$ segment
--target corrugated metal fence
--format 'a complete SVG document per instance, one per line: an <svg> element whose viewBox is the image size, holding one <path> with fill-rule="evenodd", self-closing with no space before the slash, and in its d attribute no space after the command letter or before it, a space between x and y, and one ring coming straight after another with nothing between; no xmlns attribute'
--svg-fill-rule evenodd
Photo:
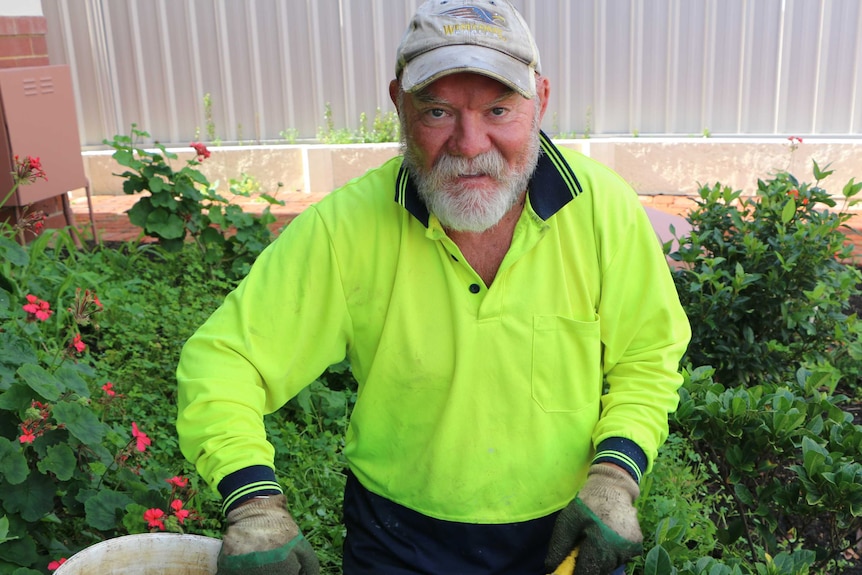
<svg viewBox="0 0 862 575"><path fill-rule="evenodd" d="M163 143L182 144L214 134L220 141L278 141L285 135L314 139L329 107L335 127L357 129L361 112L373 119L377 110L391 111L387 85L394 73L394 53L407 22L419 0L41 0L47 21L50 62L71 65L83 146L93 146L136 123ZM862 126L862 3L857 0L514 0L535 33L542 56L543 71L552 81L552 98L543 127L552 133L602 135L861 135Z"/></svg>

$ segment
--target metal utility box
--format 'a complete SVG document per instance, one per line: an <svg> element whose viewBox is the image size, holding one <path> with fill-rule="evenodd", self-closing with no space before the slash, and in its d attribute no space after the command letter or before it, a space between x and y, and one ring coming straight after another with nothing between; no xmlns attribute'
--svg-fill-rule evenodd
<svg viewBox="0 0 862 575"><path fill-rule="evenodd" d="M65 194L69 191L85 187L86 180L82 158L70 71L67 65L55 65L19 68L0 69L0 202L10 191L13 184L14 155L39 157L48 179L20 186L3 207L21 206Z"/></svg>

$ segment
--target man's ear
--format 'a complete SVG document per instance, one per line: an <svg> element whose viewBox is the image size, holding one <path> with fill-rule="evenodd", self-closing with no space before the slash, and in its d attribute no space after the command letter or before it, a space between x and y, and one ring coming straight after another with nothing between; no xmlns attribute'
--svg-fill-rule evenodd
<svg viewBox="0 0 862 575"><path fill-rule="evenodd" d="M398 96L400 88L399 83L397 79L393 79L389 85L389 92L390 98L395 106L397 112L398 109Z"/></svg>
<svg viewBox="0 0 862 575"><path fill-rule="evenodd" d="M546 76L538 75L536 79L536 97L539 98L540 112L540 122L544 115L548 105L550 93L550 81Z"/></svg>

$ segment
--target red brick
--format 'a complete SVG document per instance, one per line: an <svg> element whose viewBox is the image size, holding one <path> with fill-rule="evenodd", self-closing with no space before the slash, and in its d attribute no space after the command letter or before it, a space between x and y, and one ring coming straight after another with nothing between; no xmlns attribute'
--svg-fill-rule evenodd
<svg viewBox="0 0 862 575"><path fill-rule="evenodd" d="M20 58L15 59L15 67L21 67L46 66L50 64L48 56L30 56L32 57Z"/></svg>
<svg viewBox="0 0 862 575"><path fill-rule="evenodd" d="M33 55L30 36L17 35L19 36L0 36L0 57L29 57Z"/></svg>
<svg viewBox="0 0 862 575"><path fill-rule="evenodd" d="M31 48L31 54L37 56L48 56L48 49L47 40L44 35L34 35L30 36Z"/></svg>
<svg viewBox="0 0 862 575"><path fill-rule="evenodd" d="M30 16L20 17L0 16L0 36L39 34L43 35L47 33L47 19L43 16Z"/></svg>

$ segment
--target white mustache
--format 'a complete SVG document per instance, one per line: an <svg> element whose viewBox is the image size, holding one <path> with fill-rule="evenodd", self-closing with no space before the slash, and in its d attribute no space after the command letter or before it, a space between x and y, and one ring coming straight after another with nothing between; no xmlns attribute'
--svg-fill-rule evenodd
<svg viewBox="0 0 862 575"><path fill-rule="evenodd" d="M505 160L499 152L492 150L472 158L465 158L444 154L439 157L432 169L434 176L445 179L456 178L462 176L472 176L487 175L499 181L505 178L507 168Z"/></svg>

